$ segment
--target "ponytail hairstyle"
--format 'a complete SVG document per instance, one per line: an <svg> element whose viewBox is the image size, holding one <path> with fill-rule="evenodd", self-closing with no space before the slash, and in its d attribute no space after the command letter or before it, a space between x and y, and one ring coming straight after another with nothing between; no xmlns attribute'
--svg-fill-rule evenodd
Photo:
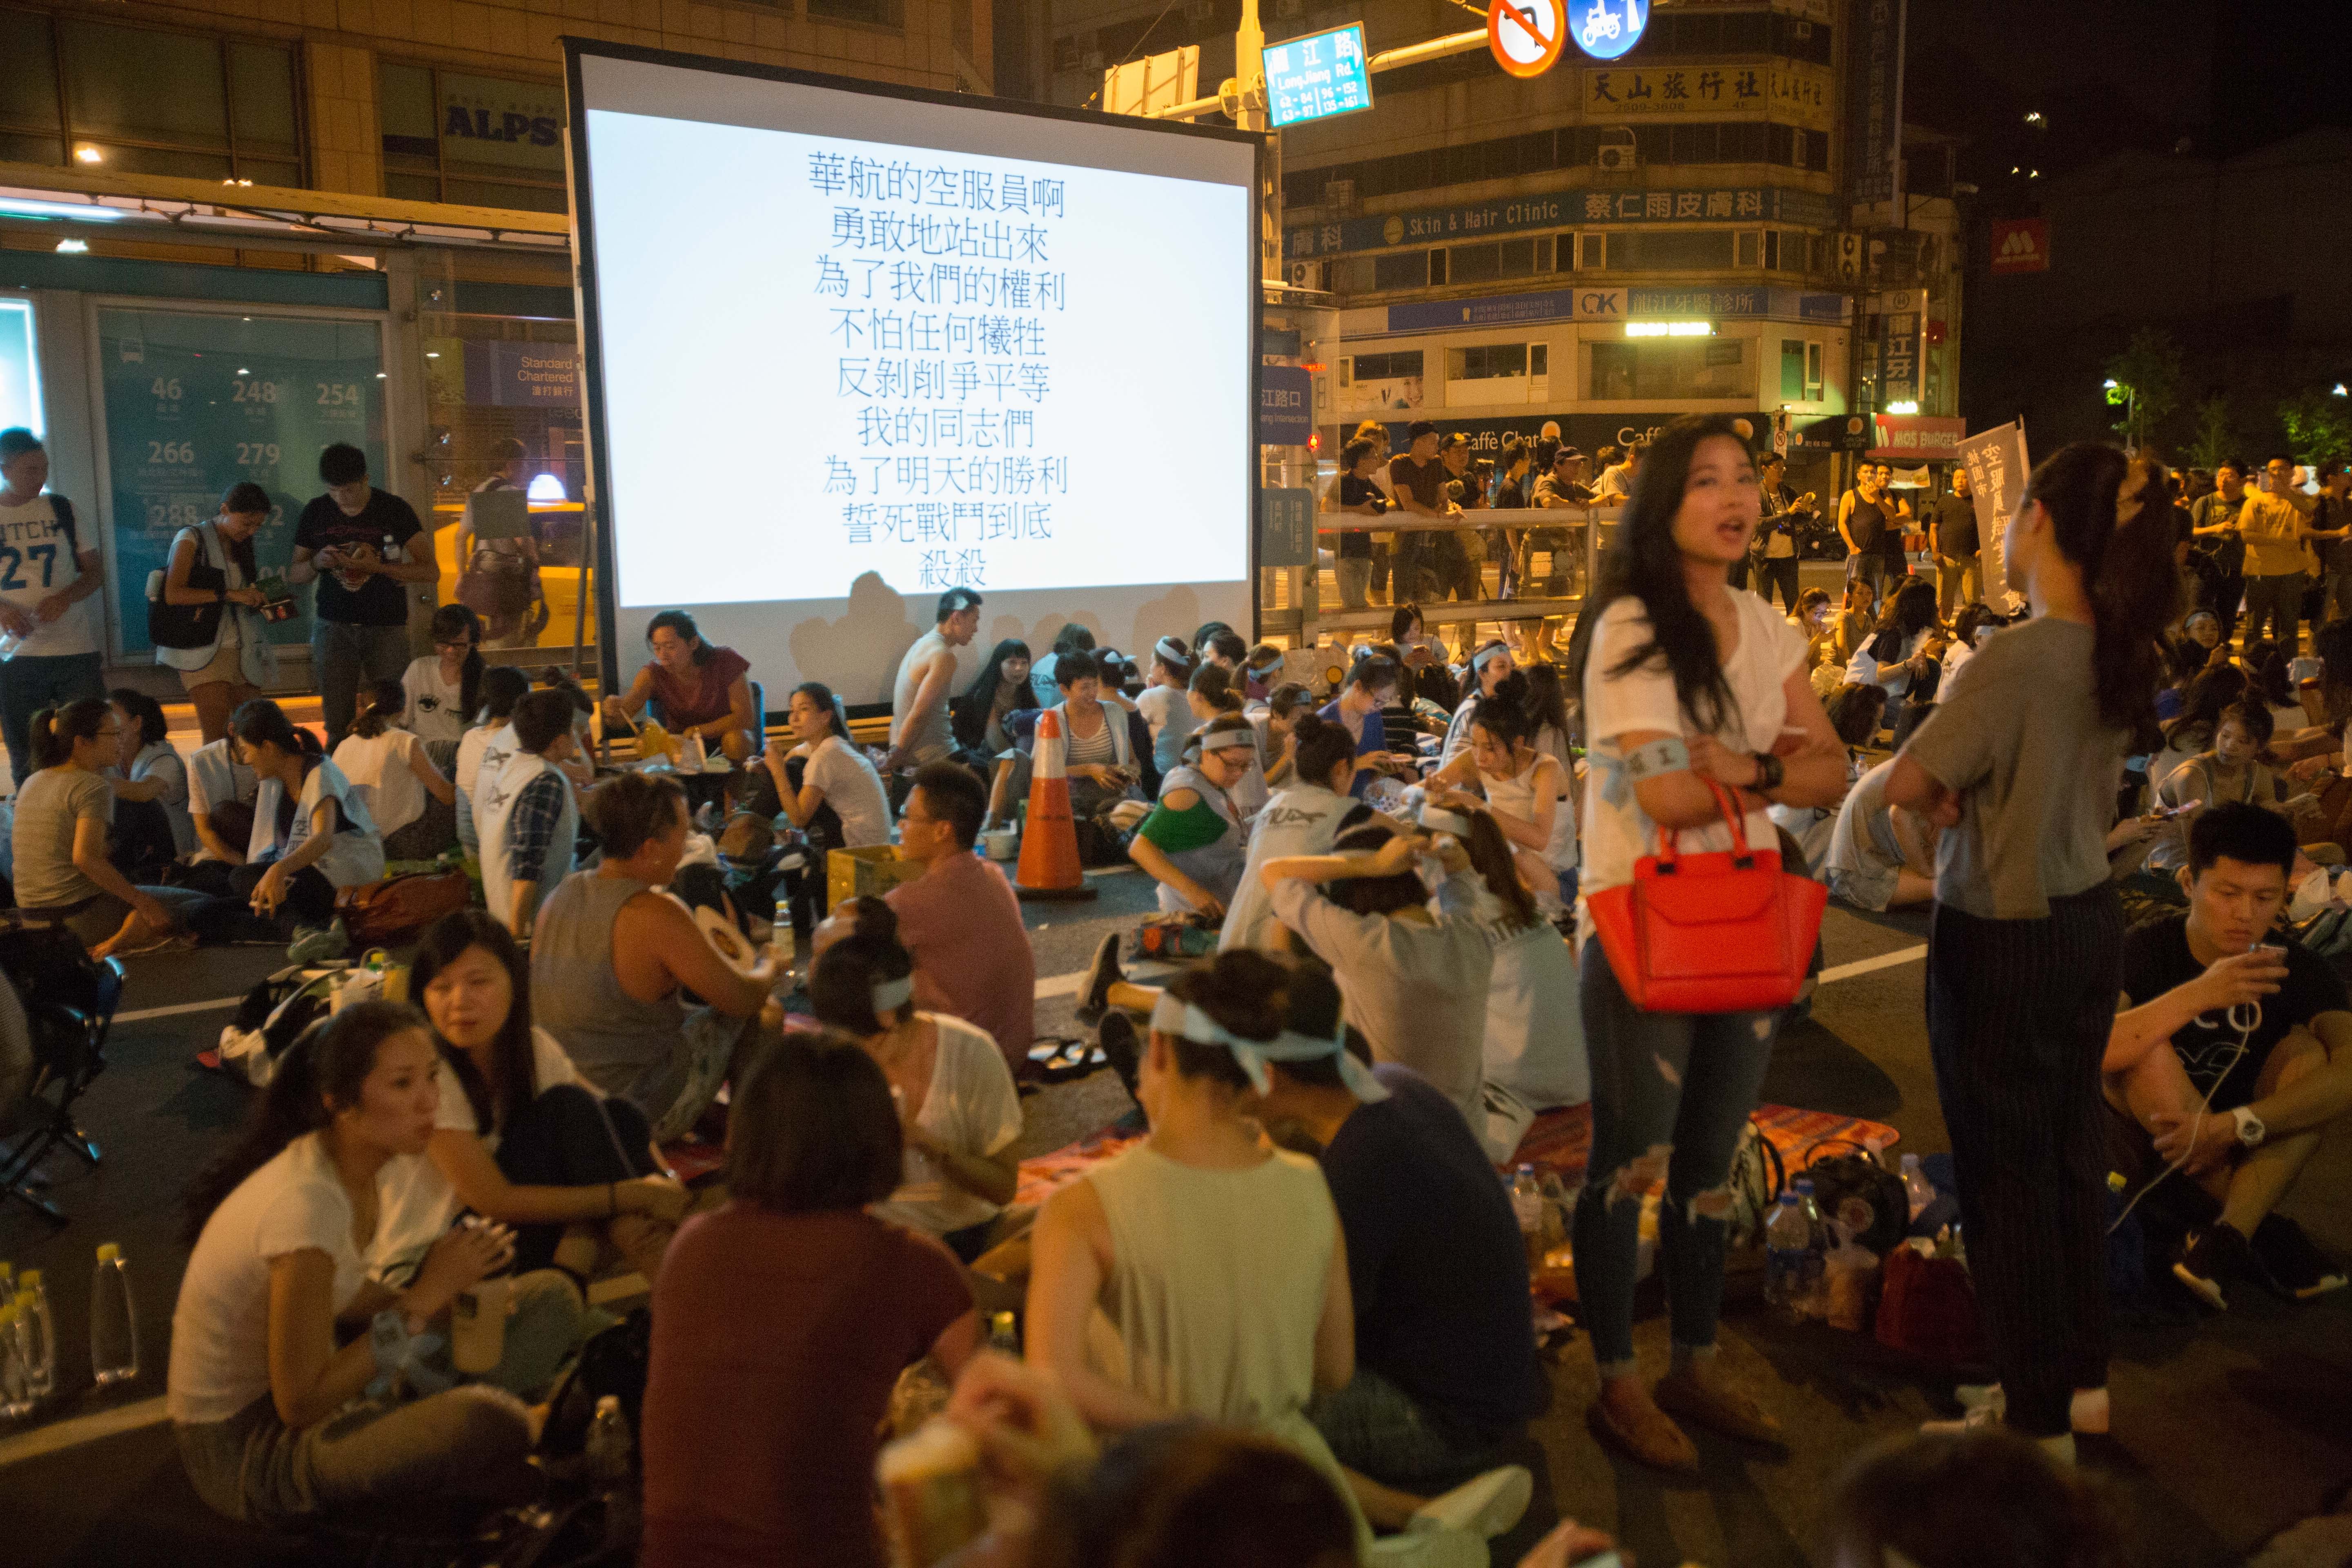
<svg viewBox="0 0 2352 1568"><path fill-rule="evenodd" d="M1267 955L1244 947L1217 954L1210 964L1195 966L1170 982L1168 994L1201 1010L1220 1028L1244 1039L1269 1043L1280 1033L1285 1021L1289 972ZM1228 1046L1215 1042L1198 1042L1178 1035L1174 1041L1175 1069L1181 1078L1208 1079L1240 1093L1251 1092L1253 1084Z"/></svg>
<svg viewBox="0 0 2352 1568"><path fill-rule="evenodd" d="M109 694L109 700L139 728L139 745L133 752L168 738L168 720L160 704L151 696L142 691L126 687L113 689Z"/></svg>
<svg viewBox="0 0 2352 1568"><path fill-rule="evenodd" d="M2154 731L2154 696L2158 685L2157 638L2177 615L2181 588L2174 560L2169 479L2161 465L2148 458L2132 458L2105 443L2077 442L2062 448L2035 468L2025 487L2022 506L2042 505L2052 521L2053 544L2079 570L2095 620L2094 674L2098 713L2104 725L2129 731L2137 747Z"/></svg>
<svg viewBox="0 0 2352 1568"><path fill-rule="evenodd" d="M31 727L35 761L38 768L63 767L71 762L76 742L95 738L112 712L107 700L86 697L38 711L32 717Z"/></svg>
<svg viewBox="0 0 2352 1568"><path fill-rule="evenodd" d="M424 1016L408 1003L380 1000L362 1001L312 1025L281 1055L273 1077L233 1144L194 1179L185 1194L184 1239L192 1246L216 1208L248 1177L299 1137L327 1128L336 1111L357 1105L383 1041L406 1031L430 1028Z"/></svg>
<svg viewBox="0 0 2352 1568"><path fill-rule="evenodd" d="M514 666L499 666L486 671L481 681L477 705L467 710L471 721L478 726L497 727L509 719L515 706L531 689L529 676Z"/></svg>
<svg viewBox="0 0 2352 1568"><path fill-rule="evenodd" d="M1356 742L1344 725L1323 719L1317 710L1303 707L1298 710L1292 733L1294 748L1294 771L1299 781L1324 785L1342 763L1352 764L1356 752Z"/></svg>
<svg viewBox="0 0 2352 1568"><path fill-rule="evenodd" d="M1240 714L1244 705L1242 697L1234 688L1234 676L1221 665L1204 662L1192 676L1189 684L1190 692L1200 696L1221 714Z"/></svg>
<svg viewBox="0 0 2352 1568"><path fill-rule="evenodd" d="M1300 682L1286 682L1272 689L1267 699L1269 710L1273 716L1286 722L1294 722L1305 711L1313 711L1313 697L1309 688Z"/></svg>
<svg viewBox="0 0 2352 1568"><path fill-rule="evenodd" d="M480 699L480 685L486 668L478 648L483 637L483 626L476 612L463 604L452 603L436 608L430 621L430 634L436 642L465 639L469 647L461 667L460 712L470 715L477 710Z"/></svg>
<svg viewBox="0 0 2352 1568"><path fill-rule="evenodd" d="M1525 710L1528 720L1528 734L1531 741L1540 736L1547 727L1558 730L1564 742L1572 741L1577 733L1571 724L1570 707L1558 664L1537 662L1516 673L1512 679L1524 678L1526 688Z"/></svg>
<svg viewBox="0 0 2352 1568"><path fill-rule="evenodd" d="M1162 637L1155 644L1152 656L1155 667L1165 670L1176 678L1177 684L1181 687L1189 682L1193 668L1193 660L1184 640L1172 635Z"/></svg>
<svg viewBox="0 0 2352 1568"><path fill-rule="evenodd" d="M863 895L835 909L833 918L839 921L845 913L854 923L850 933L829 945L816 960L808 981L812 1010L817 1020L864 1040L911 1017L914 1010L911 997L886 1010L876 1005L875 989L912 979L914 960L898 938L896 912L881 899Z"/></svg>
<svg viewBox="0 0 2352 1568"><path fill-rule="evenodd" d="M351 733L363 739L377 738L396 726L405 714L406 692L401 681L379 680L369 684L363 689L369 700L352 724Z"/></svg>
<svg viewBox="0 0 2352 1568"><path fill-rule="evenodd" d="M506 969L511 985L508 1014L490 1044L491 1077L486 1080L467 1051L452 1045L434 1031L436 1047L458 1080L481 1131L504 1129L511 1117L531 1102L536 1093L530 970L512 935L485 910L473 908L451 911L427 929L412 961L411 994L422 998L436 974L472 948L479 947Z"/></svg>
<svg viewBox="0 0 2352 1568"><path fill-rule="evenodd" d="M257 698L241 704L231 717L231 734L247 748L267 743L287 754L302 757L317 757L324 753L320 741L308 730L292 724L280 707L272 700Z"/></svg>

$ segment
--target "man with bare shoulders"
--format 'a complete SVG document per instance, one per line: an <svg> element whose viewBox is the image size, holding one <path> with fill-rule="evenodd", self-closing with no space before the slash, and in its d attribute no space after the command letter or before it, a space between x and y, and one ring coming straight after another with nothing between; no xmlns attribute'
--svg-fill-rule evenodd
<svg viewBox="0 0 2352 1568"><path fill-rule="evenodd" d="M956 649L971 643L979 627L981 595L967 587L952 587L940 596L934 629L918 638L904 657L896 679L892 707L891 747L885 771L898 772L951 758L956 749L950 721L950 700L956 670Z"/></svg>

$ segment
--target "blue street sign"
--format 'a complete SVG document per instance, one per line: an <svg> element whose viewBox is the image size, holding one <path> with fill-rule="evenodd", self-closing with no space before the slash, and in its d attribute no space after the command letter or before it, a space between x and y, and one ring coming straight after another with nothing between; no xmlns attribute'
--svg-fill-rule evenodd
<svg viewBox="0 0 2352 1568"><path fill-rule="evenodd" d="M1626 55L1643 33L1653 0L1568 0L1570 37L1586 55L1596 59L1613 60Z"/></svg>
<svg viewBox="0 0 2352 1568"><path fill-rule="evenodd" d="M1372 108L1361 23L1265 47L1263 56L1269 121L1274 129Z"/></svg>

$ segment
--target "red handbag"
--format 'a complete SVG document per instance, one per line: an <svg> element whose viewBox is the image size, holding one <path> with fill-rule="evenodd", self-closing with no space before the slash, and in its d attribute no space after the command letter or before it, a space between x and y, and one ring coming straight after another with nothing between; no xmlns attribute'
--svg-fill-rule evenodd
<svg viewBox="0 0 2352 1568"><path fill-rule="evenodd" d="M1597 933L1618 983L1636 1006L1650 1013L1704 1014L1774 1010L1795 1000L1815 946L1827 896L1825 886L1783 870L1778 848L1754 849L1746 842L1744 818L1721 786L1707 781L1731 829L1735 847L1728 852L1678 854L1675 830L1663 830L1659 853L1637 860L1631 883L1591 893L1586 900Z"/></svg>

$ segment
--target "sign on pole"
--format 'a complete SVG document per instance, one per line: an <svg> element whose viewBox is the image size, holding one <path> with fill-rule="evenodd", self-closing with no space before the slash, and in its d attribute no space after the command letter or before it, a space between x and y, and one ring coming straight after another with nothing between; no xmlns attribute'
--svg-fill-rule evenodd
<svg viewBox="0 0 2352 1568"><path fill-rule="evenodd" d="M1361 22L1321 33L1298 37L1265 47L1262 58L1270 126L1275 129L1372 108Z"/></svg>
<svg viewBox="0 0 2352 1568"><path fill-rule="evenodd" d="M1316 563L1315 496L1312 489L1267 487L1260 490L1260 550L1258 564L1261 568L1311 567Z"/></svg>
<svg viewBox="0 0 2352 1568"><path fill-rule="evenodd" d="M1612 61L1624 56L1642 37L1654 0L1572 0L1572 35L1579 47L1590 58Z"/></svg>
<svg viewBox="0 0 2352 1568"><path fill-rule="evenodd" d="M1515 77L1532 78L1542 74L1559 60L1569 34L1567 0L1491 0L1487 28L1491 52L1502 68ZM1621 0L1625 4L1636 4L1639 0Z"/></svg>
<svg viewBox="0 0 2352 1568"><path fill-rule="evenodd" d="M1145 116L1191 101L1198 96L1200 47L1191 45L1117 66L1105 70L1102 103L1106 113Z"/></svg>
<svg viewBox="0 0 2352 1568"><path fill-rule="evenodd" d="M1981 572L1988 604L1996 604L1995 591L2007 593L2012 608L2021 596L2006 577L2003 551L2005 524L2020 507L2029 472L2026 443L2021 422L2011 422L1954 442L1955 448L1970 475L1973 506L1978 519Z"/></svg>

